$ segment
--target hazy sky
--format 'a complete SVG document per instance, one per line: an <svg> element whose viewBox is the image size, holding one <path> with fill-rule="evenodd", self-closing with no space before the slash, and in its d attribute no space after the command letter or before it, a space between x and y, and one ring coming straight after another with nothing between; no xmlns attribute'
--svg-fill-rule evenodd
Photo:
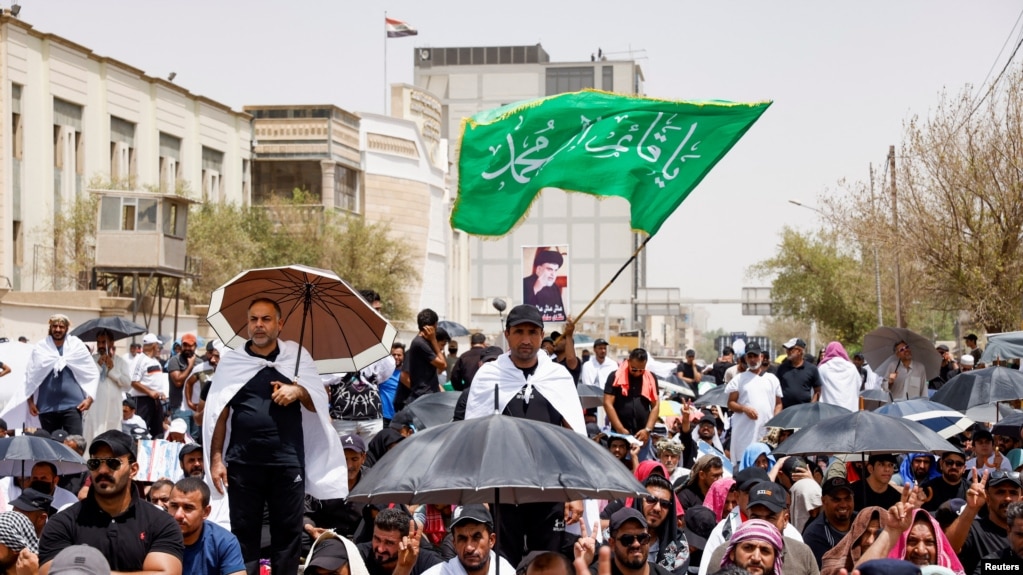
<svg viewBox="0 0 1023 575"><path fill-rule="evenodd" d="M774 254L784 223L808 230L816 227L816 213L787 203L790 198L811 205L842 178L866 180L870 163L882 164L890 144L900 145L903 122L915 114L927 115L944 89L956 93L966 84L980 85L995 62L1000 70L1008 54L998 55L1021 11L1019 0L951 1L947 0L812 2L758 2L654 0L640 2L522 0L500 3L455 0L370 2L351 0L230 1L222 0L22 0L21 18L44 32L54 33L160 77L176 71L176 84L239 109L246 104L330 103L354 111L383 111L383 11L416 27L420 36L388 41L388 81L411 83L413 47L542 44L554 61L585 61L600 47L613 58L640 57L648 96L672 99L775 100L774 105L718 165L648 245L649 286L680 286L684 298L738 298L742 286L759 284L746 278L745 267ZM710 328L755 330L759 318L742 318L737 305L710 306Z"/></svg>

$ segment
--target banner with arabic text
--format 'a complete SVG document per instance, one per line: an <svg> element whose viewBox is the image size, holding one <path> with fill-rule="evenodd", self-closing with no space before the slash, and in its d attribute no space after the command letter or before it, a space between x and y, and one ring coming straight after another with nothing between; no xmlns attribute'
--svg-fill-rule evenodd
<svg viewBox="0 0 1023 575"><path fill-rule="evenodd" d="M517 103L479 113L464 121L460 146L458 195L451 217L452 227L474 235L500 236L509 232L523 217L542 188L551 187L594 195L624 197L630 204L632 229L652 235L769 106L770 102L753 103L668 101L588 90Z"/></svg>

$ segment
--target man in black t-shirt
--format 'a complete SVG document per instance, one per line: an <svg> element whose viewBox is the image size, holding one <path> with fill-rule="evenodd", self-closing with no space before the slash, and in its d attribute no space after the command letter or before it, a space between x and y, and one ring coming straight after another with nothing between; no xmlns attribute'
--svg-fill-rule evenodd
<svg viewBox="0 0 1023 575"><path fill-rule="evenodd" d="M781 384L783 408L804 403L808 403L818 401L820 396L821 382L817 366L805 360L804 355L806 344L801 338L793 338L783 345L788 355L788 361L777 368L777 376Z"/></svg>
<svg viewBox="0 0 1023 575"><path fill-rule="evenodd" d="M936 512L942 503L956 498L965 499L967 490L969 486L967 481L963 477L966 459L961 452L946 452L941 455L938 464L941 475L925 482L921 486L924 495L927 500L923 503L922 508L932 513Z"/></svg>
<svg viewBox="0 0 1023 575"><path fill-rule="evenodd" d="M901 493L889 484L897 466L897 461L895 456L891 454L874 454L869 456L867 464L868 476L851 484L854 496L855 507L856 511L871 506L878 506L886 509L890 508L901 500Z"/></svg>
<svg viewBox="0 0 1023 575"><path fill-rule="evenodd" d="M396 413L420 396L440 391L438 374L448 368L443 353L442 341L450 340L445 331L436 327L440 317L431 309L425 308L416 316L419 332L406 349L399 386L395 398L394 406Z"/></svg>
<svg viewBox="0 0 1023 575"><path fill-rule="evenodd" d="M698 395L699 386L702 376L701 370L695 365L696 354L695 350L690 349L685 352L685 360L679 363L677 367L677 375L683 381L693 390L694 395Z"/></svg>
<svg viewBox="0 0 1023 575"><path fill-rule="evenodd" d="M239 541L248 573L258 573L264 505L268 509L271 540L271 567L275 573L290 575L297 573L303 529L304 499L307 481L316 486L323 469L344 466L344 462L333 460L343 456L336 433L330 428L326 413L317 413L317 401L325 410L326 396L309 355L295 343L278 340L283 323L279 305L270 299L257 299L248 306L248 340L243 348L225 356L218 367L218 378L210 392L211 400L206 424L213 428L209 444L209 475L218 493L228 493L231 528ZM295 380L277 369L278 358L289 373L298 360L301 377ZM319 427L309 426L311 437L305 438L305 411L320 421ZM322 489L313 494L323 498L332 490ZM348 490L340 486L334 490L342 497ZM319 465L307 470L307 459ZM237 386L233 394L228 393L227 386ZM232 381L252 373L248 380ZM306 440L314 443L307 450Z"/></svg>
<svg viewBox="0 0 1023 575"><path fill-rule="evenodd" d="M627 371L623 372L622 368L609 376L604 386L604 408L612 428L616 432L633 436L642 443L646 443L659 415L656 380L645 370L649 355L643 348L635 348L630 354L627 360Z"/></svg>
<svg viewBox="0 0 1023 575"><path fill-rule="evenodd" d="M729 346L725 346L722 350L721 356L712 366L711 374L718 385L723 385L725 372L730 368L736 364L734 357L734 349Z"/></svg>

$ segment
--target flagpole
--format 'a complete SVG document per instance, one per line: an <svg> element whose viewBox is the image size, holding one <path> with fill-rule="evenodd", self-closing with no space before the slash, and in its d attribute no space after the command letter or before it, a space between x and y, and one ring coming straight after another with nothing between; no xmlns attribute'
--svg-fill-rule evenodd
<svg viewBox="0 0 1023 575"><path fill-rule="evenodd" d="M593 298L578 315L571 319L577 326L579 321L585 314L600 298L605 292L617 279L621 274L638 256L653 236L651 235L646 238L638 247L631 256L619 269L614 275L606 284Z"/></svg>
<svg viewBox="0 0 1023 575"><path fill-rule="evenodd" d="M383 50L384 58L383 72L384 77L383 104L383 115L387 116L387 42L388 38L387 33L387 10L384 11L385 18L384 51Z"/></svg>

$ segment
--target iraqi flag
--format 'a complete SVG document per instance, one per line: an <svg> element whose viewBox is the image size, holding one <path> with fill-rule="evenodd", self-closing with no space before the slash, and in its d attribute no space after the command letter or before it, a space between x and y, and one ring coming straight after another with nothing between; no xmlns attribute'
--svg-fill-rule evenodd
<svg viewBox="0 0 1023 575"><path fill-rule="evenodd" d="M418 35L418 31L407 23L396 19L385 17L385 27L387 38L394 38Z"/></svg>

